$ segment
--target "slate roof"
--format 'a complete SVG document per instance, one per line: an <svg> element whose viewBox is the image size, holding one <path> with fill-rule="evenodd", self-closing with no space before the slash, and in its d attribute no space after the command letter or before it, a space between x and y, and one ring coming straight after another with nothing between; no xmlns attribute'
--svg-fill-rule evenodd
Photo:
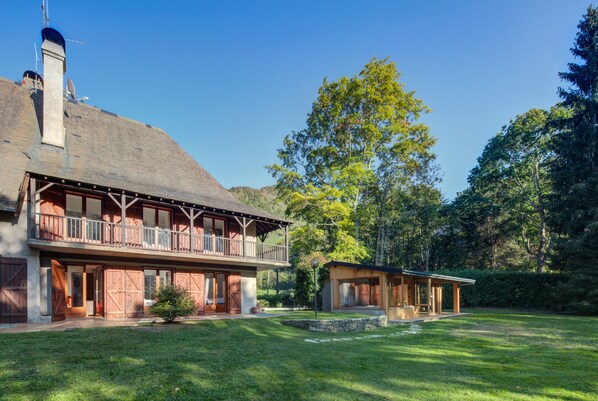
<svg viewBox="0 0 598 401"><path fill-rule="evenodd" d="M66 133L64 149L41 144L42 91L35 92L31 87L0 78L0 210L9 211L15 210L20 185L26 172L145 194L158 197L271 219L283 222L289 221L241 203L221 185L163 130L84 104L70 101L66 103L64 122Z"/></svg>

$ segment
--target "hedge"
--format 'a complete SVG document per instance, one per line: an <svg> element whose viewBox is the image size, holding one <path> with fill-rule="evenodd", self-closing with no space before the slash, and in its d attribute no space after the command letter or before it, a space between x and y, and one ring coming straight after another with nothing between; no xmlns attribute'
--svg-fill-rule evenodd
<svg viewBox="0 0 598 401"><path fill-rule="evenodd" d="M509 271L465 270L451 271L436 271L432 272L459 277L475 279L476 283L472 285L461 285L461 307L499 307L557 309L561 303L559 292L560 285L568 281L570 277L568 274L545 273L541 274L529 272ZM443 289L443 309L453 309L453 299L452 286L445 285Z"/></svg>

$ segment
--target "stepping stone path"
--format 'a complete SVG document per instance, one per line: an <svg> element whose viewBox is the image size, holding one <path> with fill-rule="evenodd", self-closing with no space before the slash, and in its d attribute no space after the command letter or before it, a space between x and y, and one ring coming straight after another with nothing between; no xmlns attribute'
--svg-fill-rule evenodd
<svg viewBox="0 0 598 401"><path fill-rule="evenodd" d="M390 337L398 337L408 335L418 334L422 332L422 327L417 324L412 324L404 330L388 334L377 334L365 335L354 337L346 337L322 339L305 339L304 341L308 343L316 344L349 341L369 339L383 338Z"/></svg>

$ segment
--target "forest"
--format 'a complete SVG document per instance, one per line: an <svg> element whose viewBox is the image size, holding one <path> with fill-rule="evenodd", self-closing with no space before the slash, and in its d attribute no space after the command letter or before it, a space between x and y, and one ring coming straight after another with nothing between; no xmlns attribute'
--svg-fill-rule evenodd
<svg viewBox="0 0 598 401"><path fill-rule="evenodd" d="M276 273L278 280L262 277L261 288L295 288L295 297L306 302L313 288L307 263L313 258L369 263L415 270L458 271L463 275L491 277L493 272L533 283L537 276L555 278L545 290L553 294L551 306L567 313L598 314L598 8L590 6L579 23L576 39L571 49L572 61L564 72L558 72L563 87L556 88L560 101L548 110L533 108L513 117L491 138L468 176L468 186L452 200L446 199L438 187L441 171L433 151L436 139L421 119L430 110L414 91L406 91L397 65L390 59L371 59L356 76L323 81L303 129L286 135L278 152L278 162L267 167L276 181L275 186L259 190L237 187L230 190L242 201L291 218L296 222L291 232L292 268ZM325 280L327 272L320 270L321 285Z"/></svg>

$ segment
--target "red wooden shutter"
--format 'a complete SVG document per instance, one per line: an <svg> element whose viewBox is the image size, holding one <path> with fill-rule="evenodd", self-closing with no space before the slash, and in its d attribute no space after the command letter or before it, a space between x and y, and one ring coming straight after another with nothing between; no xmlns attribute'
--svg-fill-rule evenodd
<svg viewBox="0 0 598 401"><path fill-rule="evenodd" d="M65 274L65 270L64 266L55 260L52 260L51 274L52 276L52 292L51 296L52 300L52 321L61 321L65 319L66 311L66 297Z"/></svg>
<svg viewBox="0 0 598 401"><path fill-rule="evenodd" d="M241 300L241 277L239 273L230 273L228 277L228 285L229 303L228 301L229 309L229 313L234 314L240 314L242 309Z"/></svg>
<svg viewBox="0 0 598 401"><path fill-rule="evenodd" d="M186 272L177 271L175 274L175 285L183 288L188 291L195 302L196 307L195 314L205 314L204 303L204 292L205 278L204 273L198 272Z"/></svg>
<svg viewBox="0 0 598 401"><path fill-rule="evenodd" d="M125 314L127 318L139 318L143 316L144 294L143 290L144 288L144 274L142 270L137 270L125 269Z"/></svg>
<svg viewBox="0 0 598 401"><path fill-rule="evenodd" d="M105 314L106 318L120 318L125 317L125 287L124 271L119 269L111 268L107 268L105 271L105 286L106 290L105 309Z"/></svg>

